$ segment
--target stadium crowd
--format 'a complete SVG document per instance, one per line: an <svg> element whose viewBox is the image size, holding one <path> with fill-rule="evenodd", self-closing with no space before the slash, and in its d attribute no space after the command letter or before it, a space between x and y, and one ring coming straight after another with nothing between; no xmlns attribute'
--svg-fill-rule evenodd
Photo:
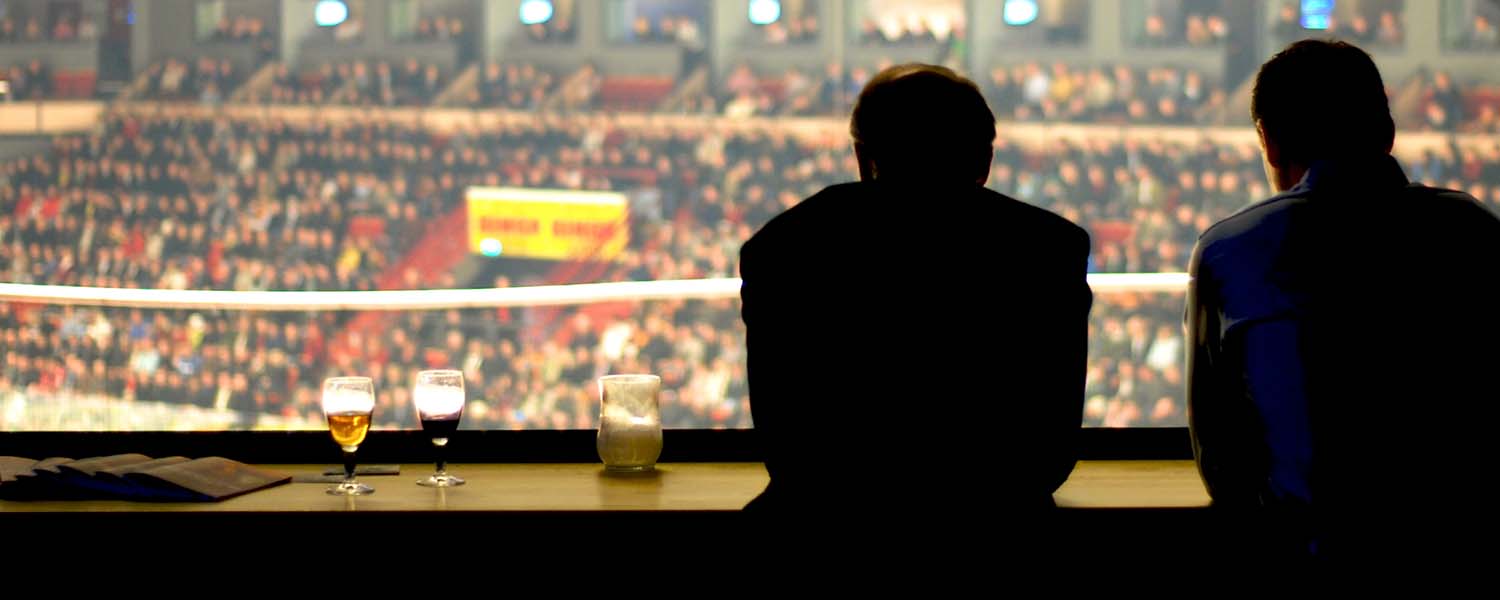
<svg viewBox="0 0 1500 600"><path fill-rule="evenodd" d="M24 65L12 65L5 72L4 82L6 86L6 95L9 99L22 101L44 99L52 97L54 88L51 70L43 61L38 59L30 61Z"/></svg>
<svg viewBox="0 0 1500 600"><path fill-rule="evenodd" d="M1471 85L1461 83L1444 70L1421 74L1418 91L1420 102L1418 127L1428 130L1467 133L1500 133L1500 86L1478 83Z"/></svg>
<svg viewBox="0 0 1500 600"><path fill-rule="evenodd" d="M551 117L499 130L448 135L376 122L344 124L175 118L114 114L93 134L58 138L49 153L0 165L0 260L6 281L174 289L371 290L427 232L427 224L455 209L468 184L623 190L633 197L632 242L614 267L600 271L599 280L643 280L734 276L738 245L763 223L825 184L852 178L852 158L844 147L818 147L778 133L623 129L604 116ZM248 428L263 414L315 422L317 381L332 373L367 373L378 377L380 426L414 426L407 386L418 368L455 366L469 373L472 427L591 427L593 378L606 372L649 371L665 378L664 415L668 426L747 426L742 335L735 301L666 301L581 308L419 312L385 317L380 327L357 329L341 314L126 310L8 305L0 313L0 343L6 349L0 388L95 393L234 410ZM1182 271L1199 231L1267 193L1255 147L1137 141L1053 144L1039 151L1022 149L1001 137L989 185L1050 209L1090 229L1095 243L1092 270L1100 272ZM1110 294L1095 303L1086 418L1091 425L1182 425L1180 295ZM1414 179L1462 188L1500 207L1500 147L1430 152L1409 166ZM399 287L557 283L546 279L466 281L401 272Z"/></svg>
<svg viewBox="0 0 1500 600"><path fill-rule="evenodd" d="M1400 2L1383 1L1352 3L1353 10L1346 19L1336 14L1329 16L1322 34L1348 40L1364 47L1399 47L1405 43L1405 32ZM1306 37L1309 31L1303 27L1301 10L1295 1L1286 1L1281 4L1270 27L1273 34L1280 42L1287 43Z"/></svg>
<svg viewBox="0 0 1500 600"><path fill-rule="evenodd" d="M209 57L200 57L195 61L189 62L169 59L153 64L147 68L143 76L145 88L140 91L143 97L164 100L195 100L210 104L226 101L228 97L243 81L244 77L229 59L216 60Z"/></svg>
<svg viewBox="0 0 1500 600"><path fill-rule="evenodd" d="M365 106L424 106L440 102L524 110L563 108L570 110L618 109L605 90L612 79L633 77L598 72L591 63L561 72L522 61L463 63L450 69L409 57L400 61L362 60L301 65L275 64L270 81L246 92L244 100L277 104L327 104ZM1231 92L1212 75L1191 67L1162 65L1146 68L1117 64L1077 64L1024 61L995 65L976 78L1000 120L1042 122L1088 122L1154 124L1230 124L1243 118L1229 109ZM704 90L685 86L693 72L685 67L675 85L683 100L668 110L742 117L758 115L825 116L846 114L868 77L892 63L887 59L868 64L828 64L819 69L795 66L770 72L743 60L719 73ZM1456 77L1441 70L1420 74L1412 83L1420 88L1421 102L1396 116L1407 126L1434 130L1485 133L1500 131L1500 93L1494 85ZM212 104L226 101L249 75L229 61L200 57L190 60L169 59L148 67L140 99L196 100ZM7 76L14 99L46 98L52 86L50 71L40 60L10 68ZM671 17L654 26L648 21L638 25L643 40L666 42L663 26L677 36L688 17ZM1393 97L1408 82L1391 82ZM475 77L457 77L472 65ZM637 100L624 103L627 109L640 110ZM1474 27L1492 28L1483 18Z"/></svg>
<svg viewBox="0 0 1500 600"><path fill-rule="evenodd" d="M56 12L50 20L50 27L36 16L19 18L12 16L0 17L0 43L65 42L79 40L92 40L98 37L98 25L91 19L83 18L76 5L70 10L66 9Z"/></svg>
<svg viewBox="0 0 1500 600"><path fill-rule="evenodd" d="M251 96L252 100L283 104L334 104L368 106L411 106L428 104L447 87L450 75L437 65L409 58L396 64L384 60L323 63L315 68L296 72L284 64L275 64L271 84L259 95Z"/></svg>

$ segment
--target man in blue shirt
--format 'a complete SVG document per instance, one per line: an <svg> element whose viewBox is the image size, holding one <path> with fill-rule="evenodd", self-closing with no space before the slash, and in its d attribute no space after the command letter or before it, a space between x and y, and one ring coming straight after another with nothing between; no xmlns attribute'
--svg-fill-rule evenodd
<svg viewBox="0 0 1500 600"><path fill-rule="evenodd" d="M1279 194L1229 217L1201 236L1194 254L1187 317L1189 333L1189 416L1197 463L1215 505L1235 512L1234 522L1253 525L1258 549L1335 561L1400 560L1460 551L1467 536L1483 536L1493 519L1487 509L1454 488L1455 483L1483 474L1496 452L1488 440L1500 403L1491 373L1500 363L1500 324L1490 287L1500 261L1500 220L1463 193L1411 185L1391 153L1395 131L1380 73L1367 53L1345 43L1307 40L1295 43L1265 63L1256 77L1252 107L1270 181Z"/></svg>

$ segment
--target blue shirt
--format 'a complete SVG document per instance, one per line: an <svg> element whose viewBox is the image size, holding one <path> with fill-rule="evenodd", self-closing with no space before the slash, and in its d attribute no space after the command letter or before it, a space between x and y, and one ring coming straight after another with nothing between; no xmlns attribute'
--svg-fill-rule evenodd
<svg viewBox="0 0 1500 600"><path fill-rule="evenodd" d="M1310 418L1309 369L1319 361L1304 355L1308 312L1315 294L1327 295L1326 276L1358 266L1328 262L1321 268L1307 266L1314 255L1360 256L1358 248L1329 252L1321 244L1380 243L1379 238L1328 235L1326 228L1350 227L1378 201L1389 201L1390 214L1417 214L1444 199L1477 206L1466 194L1411 185L1396 160L1388 156L1371 162L1314 165L1298 185L1284 193L1251 206L1217 224L1201 236L1192 260L1187 323L1192 344L1189 357L1189 417L1199 469L1216 504L1307 504L1313 501L1314 434Z"/></svg>

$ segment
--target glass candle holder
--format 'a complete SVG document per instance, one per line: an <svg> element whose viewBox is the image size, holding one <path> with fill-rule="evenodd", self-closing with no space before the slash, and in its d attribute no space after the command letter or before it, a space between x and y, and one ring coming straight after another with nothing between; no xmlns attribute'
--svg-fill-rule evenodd
<svg viewBox="0 0 1500 600"><path fill-rule="evenodd" d="M601 405L597 443L598 454L606 470L620 472L639 472L653 470L662 450L662 430L659 405L661 379L654 375L612 375L599 378Z"/></svg>

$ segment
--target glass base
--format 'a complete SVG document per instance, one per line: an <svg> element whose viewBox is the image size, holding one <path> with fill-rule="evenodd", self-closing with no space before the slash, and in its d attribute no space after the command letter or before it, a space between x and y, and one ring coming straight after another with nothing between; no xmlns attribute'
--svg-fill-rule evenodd
<svg viewBox="0 0 1500 600"><path fill-rule="evenodd" d="M417 485L427 487L452 487L464 485L466 481L459 477L447 474L435 474L416 481Z"/></svg>
<svg viewBox="0 0 1500 600"><path fill-rule="evenodd" d="M606 471L620 473L638 473L652 471L656 468L654 464L642 465L607 465L604 466Z"/></svg>
<svg viewBox="0 0 1500 600"><path fill-rule="evenodd" d="M373 494L375 490L372 487L365 484L354 482L344 482L329 488L325 491L328 495L349 496L367 495Z"/></svg>

